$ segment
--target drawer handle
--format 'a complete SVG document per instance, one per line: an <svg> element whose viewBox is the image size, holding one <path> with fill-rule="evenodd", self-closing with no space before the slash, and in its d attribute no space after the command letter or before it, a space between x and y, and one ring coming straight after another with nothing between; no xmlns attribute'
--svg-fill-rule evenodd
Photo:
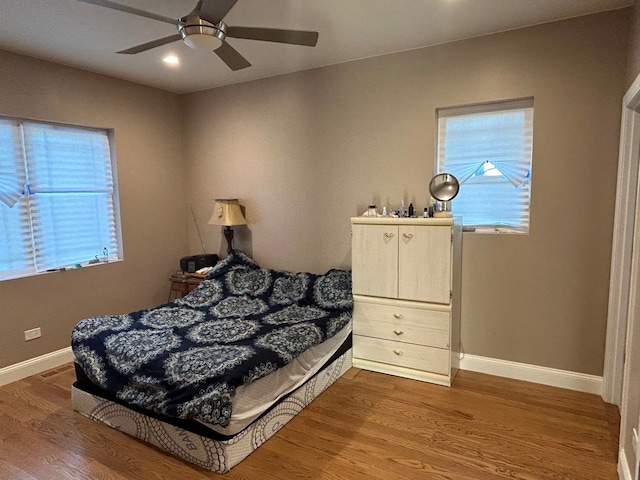
<svg viewBox="0 0 640 480"><path fill-rule="evenodd" d="M401 336L404 332L403 331L395 330L394 329L393 333L399 336L400 334Z"/></svg>
<svg viewBox="0 0 640 480"><path fill-rule="evenodd" d="M389 232L385 233L384 235L386 238L390 238L394 237L394 233L387 233Z"/></svg>
<svg viewBox="0 0 640 480"><path fill-rule="evenodd" d="M401 319L403 318L403 314L394 313L393 316L393 317L397 319Z"/></svg>
<svg viewBox="0 0 640 480"><path fill-rule="evenodd" d="M404 353L400 350L395 349L394 348L393 353L399 356L402 356L403 354Z"/></svg>
<svg viewBox="0 0 640 480"><path fill-rule="evenodd" d="M402 235L406 238L411 239L413 236L413 234L411 233L405 233Z"/></svg>

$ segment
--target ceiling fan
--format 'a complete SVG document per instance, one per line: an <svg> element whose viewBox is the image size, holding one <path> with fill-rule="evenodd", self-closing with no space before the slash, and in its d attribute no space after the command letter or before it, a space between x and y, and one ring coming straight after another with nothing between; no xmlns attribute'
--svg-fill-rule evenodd
<svg viewBox="0 0 640 480"><path fill-rule="evenodd" d="M175 25L179 33L158 39L117 52L121 54L137 54L175 41L182 40L190 47L196 49L212 50L231 70L235 71L251 66L250 62L226 42L226 38L238 38L308 46L316 46L318 38L318 32L252 27L229 26L222 20L238 0L199 0L195 8L187 15L176 20L115 2L110 0L77 0L86 3L96 5L140 16Z"/></svg>

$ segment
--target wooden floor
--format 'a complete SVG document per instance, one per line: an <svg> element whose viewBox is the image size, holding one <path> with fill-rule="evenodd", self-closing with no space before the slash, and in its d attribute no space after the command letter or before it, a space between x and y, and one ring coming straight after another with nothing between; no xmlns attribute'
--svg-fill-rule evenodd
<svg viewBox="0 0 640 480"><path fill-rule="evenodd" d="M71 409L70 386L75 378L71 364L0 388L0 479L212 479L382 479L536 479L616 479L617 409L605 403L597 396L463 371L459 373L452 389L356 369L352 369L267 442L226 475L218 475L187 464L104 425L89 420Z"/></svg>

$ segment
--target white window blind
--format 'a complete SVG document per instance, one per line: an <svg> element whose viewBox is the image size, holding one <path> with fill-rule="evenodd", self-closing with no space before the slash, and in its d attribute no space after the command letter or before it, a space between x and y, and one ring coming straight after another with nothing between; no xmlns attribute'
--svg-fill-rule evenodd
<svg viewBox="0 0 640 480"><path fill-rule="evenodd" d="M531 176L533 137L533 99L527 99L470 106L438 109L438 130L436 172L447 172L456 176L461 184L460 191L452 203L453 215L462 216L465 227L474 227L480 231L494 231L528 233L530 220L529 210L531 193Z"/></svg>
<svg viewBox="0 0 640 480"><path fill-rule="evenodd" d="M58 268L87 263L97 257L101 260L112 260L120 258L117 192L114 186L108 131L31 122L0 119L0 241L5 245L0 254L0 279L15 278Z"/></svg>

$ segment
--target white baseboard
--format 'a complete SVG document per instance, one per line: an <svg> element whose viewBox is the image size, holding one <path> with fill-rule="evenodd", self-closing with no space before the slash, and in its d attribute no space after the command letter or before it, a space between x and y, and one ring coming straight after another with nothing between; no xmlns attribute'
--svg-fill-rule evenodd
<svg viewBox="0 0 640 480"><path fill-rule="evenodd" d="M544 367L466 354L460 361L460 369L472 371L552 386L590 393L602 395L603 387L603 377Z"/></svg>
<svg viewBox="0 0 640 480"><path fill-rule="evenodd" d="M466 354L460 361L460 369L483 373L579 391L602 395L603 377L514 362ZM62 349L0 369L0 386L31 376L72 361L74 358L71 347Z"/></svg>
<svg viewBox="0 0 640 480"><path fill-rule="evenodd" d="M618 463L617 467L619 479L622 480L634 480L630 469L628 463L625 452L622 447L619 451Z"/></svg>
<svg viewBox="0 0 640 480"><path fill-rule="evenodd" d="M71 346L63 349L37 357L6 367L0 369L0 386L5 385L59 366L69 362L73 361L74 357Z"/></svg>

